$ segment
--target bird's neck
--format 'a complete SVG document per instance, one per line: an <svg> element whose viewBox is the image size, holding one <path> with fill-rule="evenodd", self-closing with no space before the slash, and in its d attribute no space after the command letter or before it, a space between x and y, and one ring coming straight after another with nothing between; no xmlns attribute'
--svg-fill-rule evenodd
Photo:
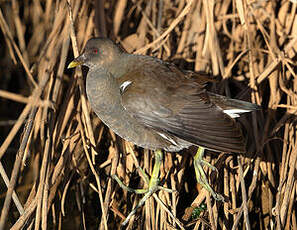
<svg viewBox="0 0 297 230"><path fill-rule="evenodd" d="M133 54L125 53L121 53L121 55L115 60L107 66L105 68L111 73L114 78L118 78L122 76L126 73L133 69L137 68L142 62L139 60L143 58L145 59L148 58L152 58L146 56Z"/></svg>
<svg viewBox="0 0 297 230"><path fill-rule="evenodd" d="M86 89L89 100L92 106L95 111L102 111L100 115L104 115L114 111L110 110L116 109L119 104L120 91L119 91L117 83L114 77L106 69L100 68L89 71L86 82ZM108 100L105 99L108 98Z"/></svg>

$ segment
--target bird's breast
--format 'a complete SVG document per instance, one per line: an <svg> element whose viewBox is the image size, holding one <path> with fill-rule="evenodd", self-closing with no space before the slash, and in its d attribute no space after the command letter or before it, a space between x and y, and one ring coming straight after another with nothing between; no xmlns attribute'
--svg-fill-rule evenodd
<svg viewBox="0 0 297 230"><path fill-rule="evenodd" d="M103 123L104 123L118 135L124 139L137 145L144 148L154 149L152 150L166 148L170 143L164 139L153 130L146 127L138 123L136 119L130 115L128 111L122 106L121 99L120 89L116 80L105 71L101 70L101 71L96 70L88 74L86 84L86 90L88 99L93 110Z"/></svg>

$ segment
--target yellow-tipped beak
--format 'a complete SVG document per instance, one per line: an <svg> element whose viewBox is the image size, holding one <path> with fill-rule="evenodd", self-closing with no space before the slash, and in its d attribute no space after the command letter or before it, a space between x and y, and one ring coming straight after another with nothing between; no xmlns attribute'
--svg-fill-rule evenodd
<svg viewBox="0 0 297 230"><path fill-rule="evenodd" d="M67 66L68 69L73 68L82 64L81 62L73 60L73 61L69 63L68 68Z"/></svg>

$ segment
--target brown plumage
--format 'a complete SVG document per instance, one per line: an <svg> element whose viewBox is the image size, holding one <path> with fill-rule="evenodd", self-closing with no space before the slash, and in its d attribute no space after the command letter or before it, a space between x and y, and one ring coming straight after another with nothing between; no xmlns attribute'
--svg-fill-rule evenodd
<svg viewBox="0 0 297 230"><path fill-rule="evenodd" d="M241 130L233 118L239 116L239 113L247 112L258 109L258 106L247 102L231 99L205 91L205 76L201 76L201 81L199 81L199 74L180 70L175 66L150 56L134 55L124 52L109 39L97 38L88 41L84 53L73 61L69 66L73 67L82 63L90 68L86 81L88 98L95 113L105 124L121 137L139 146L153 150L160 149L171 151L177 151L195 145L218 151L233 152L245 152L244 140Z"/></svg>

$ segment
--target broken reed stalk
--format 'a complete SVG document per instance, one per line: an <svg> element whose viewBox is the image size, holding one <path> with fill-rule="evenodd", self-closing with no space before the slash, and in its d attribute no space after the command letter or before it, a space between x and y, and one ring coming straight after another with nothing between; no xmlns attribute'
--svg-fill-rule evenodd
<svg viewBox="0 0 297 230"><path fill-rule="evenodd" d="M257 154L251 157L241 156L241 164L235 156L209 155L208 160L219 163L221 159L225 159L219 166L220 174L225 176L221 185L219 178L211 179L217 190L230 199L225 204L215 203L203 188L196 192L196 184L190 178L189 156L183 155L166 155L161 176L164 180L164 186L186 192L178 194L166 194L162 192L155 196L130 220L129 227L165 229L169 226L184 228L192 224L189 218L181 221L182 216L188 206L196 207L205 202L208 207L200 216L196 225L227 229L240 229L245 225L283 228L297 225L294 207L296 196L296 182L293 175L296 169L296 143L294 119L289 119L296 114L296 67L293 62L296 58L297 36L296 4L291 1L283 1L277 5L273 2L237 0L217 2L200 0L196 1L133 1L121 0L113 2L106 1L103 9L103 1L94 6L89 1L40 1L26 2L14 0L8 4L1 3L0 18L0 27L3 35L1 39L4 56L0 61L3 72L3 87L0 92L4 107L0 106L2 120L16 120L1 133L3 141L0 147L1 178L9 178L8 191L2 190L0 195L3 205L0 223L0 229L8 226L14 229L20 229L30 225L36 229L69 224L64 216L71 217L74 227L76 218L83 220L85 228L92 226L116 229L137 201L138 197L119 189L110 176L115 174L124 179L125 185L130 183L139 188L143 185L133 177L140 166L149 173L153 162L148 151L141 151L119 140L94 116L88 106L81 72L72 73L64 70L67 62L74 56L78 55L89 38L95 35L105 35L117 41L130 52L153 55L169 61L174 61L180 68L200 70L222 75L224 82L213 87L214 91L267 106L271 110L252 115L251 120L243 119L242 123L251 134ZM25 192L17 190L21 184L31 188ZM260 224L249 218L249 212L258 217ZM22 87L11 88L11 78ZM10 205L12 200L18 207L19 213ZM6 108L11 108L19 112L14 114ZM25 123L23 137L19 132ZM11 214L18 220L14 224ZM90 197L96 197L95 202L90 201ZM100 211L93 213L94 206ZM72 202L78 207L73 209ZM73 190L76 198L71 196Z"/></svg>

